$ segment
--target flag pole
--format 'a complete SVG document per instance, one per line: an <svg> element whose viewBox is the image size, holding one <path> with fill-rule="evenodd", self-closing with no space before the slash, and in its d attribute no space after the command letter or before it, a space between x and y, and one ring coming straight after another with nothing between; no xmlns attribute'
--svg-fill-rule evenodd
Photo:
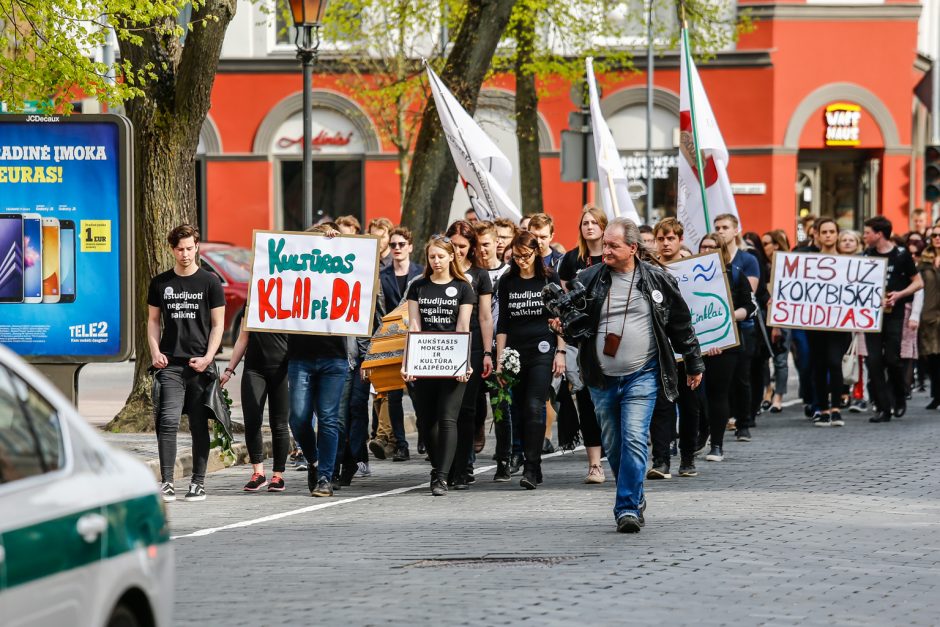
<svg viewBox="0 0 940 627"><path fill-rule="evenodd" d="M687 86L689 97L690 112L696 165L707 231L711 228L711 221L709 215L702 156L699 147L699 143L696 120L692 74L692 63L688 39L688 28L684 10L684 3L680 2L680 8L682 24L682 40L684 47L687 76Z"/></svg>
<svg viewBox="0 0 940 627"><path fill-rule="evenodd" d="M457 131L459 137L463 146L464 152L467 156L467 160L478 180L488 206L487 209L491 215L486 217L487 219L494 220L499 217L495 201L492 197L486 181L480 172L474 160L470 158L470 151L461 129L446 100L442 93L442 98L444 106L449 116ZM431 69L432 80L436 79L439 84L439 89L442 87L446 88ZM423 58L422 60L426 70L430 70L427 60Z"/></svg>

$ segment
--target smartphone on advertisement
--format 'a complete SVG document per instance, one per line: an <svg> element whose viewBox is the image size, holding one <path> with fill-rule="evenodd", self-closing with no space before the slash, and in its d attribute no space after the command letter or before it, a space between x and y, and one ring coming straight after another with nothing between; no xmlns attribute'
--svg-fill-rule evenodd
<svg viewBox="0 0 940 627"><path fill-rule="evenodd" d="M58 219L43 217L42 222L42 256L43 278L43 303L58 303L60 299L60 282L59 267L60 255L59 234L60 228Z"/></svg>
<svg viewBox="0 0 940 627"><path fill-rule="evenodd" d="M60 302L65 303L75 302L76 292L76 280L75 267L76 263L75 250L75 225L73 220L60 220Z"/></svg>
<svg viewBox="0 0 940 627"><path fill-rule="evenodd" d="M21 303L23 299L24 279L23 254L22 250L23 240L23 219L21 214L8 213L0 215L0 303Z"/></svg>
<svg viewBox="0 0 940 627"><path fill-rule="evenodd" d="M42 282L42 218L40 214L23 214L23 239L24 261L24 294L23 303L41 303L43 295Z"/></svg>

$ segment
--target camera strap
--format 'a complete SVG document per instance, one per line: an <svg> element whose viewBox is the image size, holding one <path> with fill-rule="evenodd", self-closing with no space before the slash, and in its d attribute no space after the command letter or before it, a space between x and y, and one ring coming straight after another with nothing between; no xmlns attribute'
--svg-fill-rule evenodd
<svg viewBox="0 0 940 627"><path fill-rule="evenodd" d="M625 328L625 323L629 308L630 302L632 297L632 293L636 278L636 264L631 275L631 283L629 288L627 300L625 304L625 309L623 317L621 331L618 337L622 338ZM609 335L610 307L611 293L613 289L609 289L607 300L607 326L606 331Z"/></svg>

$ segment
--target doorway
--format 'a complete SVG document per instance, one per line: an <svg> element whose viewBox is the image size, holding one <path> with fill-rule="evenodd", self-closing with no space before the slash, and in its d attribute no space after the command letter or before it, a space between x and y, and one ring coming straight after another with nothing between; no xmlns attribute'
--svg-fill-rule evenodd
<svg viewBox="0 0 940 627"><path fill-rule="evenodd" d="M861 231L865 220L878 214L880 170L881 159L879 154L868 151L846 150L801 150L798 155L798 168L796 182L796 219L799 226L799 219L811 214L821 217L830 217L836 220L840 228ZM804 234L798 233L798 238L802 238Z"/></svg>
<svg viewBox="0 0 940 627"><path fill-rule="evenodd" d="M354 215L362 224L364 217L364 161L360 158L313 161L313 219L314 223L325 217L333 219L343 215ZM305 229L303 211L303 172L302 161L297 159L281 159L279 167L278 181L280 192L280 230L301 231Z"/></svg>

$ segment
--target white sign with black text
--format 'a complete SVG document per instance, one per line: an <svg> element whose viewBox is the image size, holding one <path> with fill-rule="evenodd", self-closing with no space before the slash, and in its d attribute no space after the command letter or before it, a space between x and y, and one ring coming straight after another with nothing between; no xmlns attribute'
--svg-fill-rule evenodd
<svg viewBox="0 0 940 627"><path fill-rule="evenodd" d="M404 360L404 370L407 375L417 378L454 378L465 375L469 369L470 345L470 334L461 332L408 332Z"/></svg>

